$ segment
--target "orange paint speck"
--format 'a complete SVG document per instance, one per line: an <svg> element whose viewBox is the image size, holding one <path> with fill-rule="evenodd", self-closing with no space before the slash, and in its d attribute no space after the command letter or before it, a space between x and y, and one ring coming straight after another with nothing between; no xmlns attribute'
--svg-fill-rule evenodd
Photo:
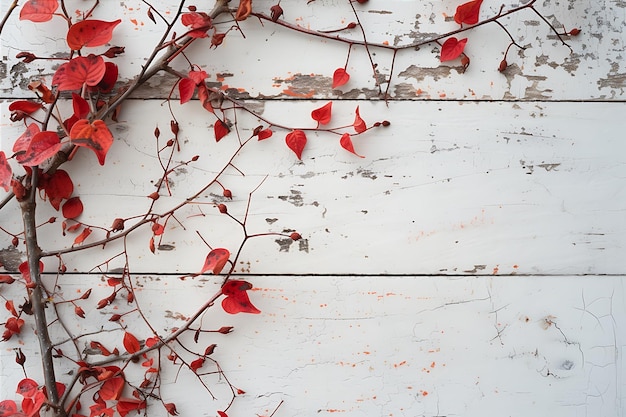
<svg viewBox="0 0 626 417"><path fill-rule="evenodd" d="M283 94L284 94L288 96L302 98L312 98L315 94L315 90L311 90L307 93L300 93L293 91L290 86L287 90L283 90Z"/></svg>
<svg viewBox="0 0 626 417"><path fill-rule="evenodd" d="M520 267L516 264L514 265L513 266L514 269L518 269Z"/></svg>
<svg viewBox="0 0 626 417"><path fill-rule="evenodd" d="M440 93L439 96L441 98L445 98L446 97L446 93Z"/></svg>
<svg viewBox="0 0 626 417"><path fill-rule="evenodd" d="M406 361L402 361L402 362L392 365L395 367L393 368L398 368L398 367L406 365L407 363Z"/></svg>
<svg viewBox="0 0 626 417"><path fill-rule="evenodd" d="M133 23L135 26L138 25L138 24L137 20L133 18L134 19L130 19L131 23Z"/></svg>
<svg viewBox="0 0 626 417"><path fill-rule="evenodd" d="M429 393L426 391L421 391L421 393L423 396L427 396Z"/></svg>
<svg viewBox="0 0 626 417"><path fill-rule="evenodd" d="M432 368L434 368L436 365L437 364L433 361L430 366Z"/></svg>
<svg viewBox="0 0 626 417"><path fill-rule="evenodd" d="M382 44L385 45L389 45L389 41L383 41Z"/></svg>
<svg viewBox="0 0 626 417"><path fill-rule="evenodd" d="M493 275L499 274L498 273L499 271L499 267L497 266L493 268L493 273L492 271Z"/></svg>

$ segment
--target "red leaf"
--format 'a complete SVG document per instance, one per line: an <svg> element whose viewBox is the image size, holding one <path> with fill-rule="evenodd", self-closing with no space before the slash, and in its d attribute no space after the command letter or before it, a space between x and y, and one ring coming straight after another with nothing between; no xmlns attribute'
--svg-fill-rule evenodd
<svg viewBox="0 0 626 417"><path fill-rule="evenodd" d="M178 84L180 99L180 103L183 104L189 101L193 96L196 87L196 83L192 79L188 78L182 78Z"/></svg>
<svg viewBox="0 0 626 417"><path fill-rule="evenodd" d="M214 131L216 142L218 142L231 131L230 130L229 128L225 123L218 119L215 123L214 126Z"/></svg>
<svg viewBox="0 0 626 417"><path fill-rule="evenodd" d="M17 153L20 152L24 152L27 150L32 139L36 134L40 132L39 124L31 123L27 128L25 132L17 139L13 145L12 151Z"/></svg>
<svg viewBox="0 0 626 417"><path fill-rule="evenodd" d="M314 120L318 122L318 126L320 124L324 125L329 123L331 119L332 102L330 102L325 105L319 108L312 111L311 116Z"/></svg>
<svg viewBox="0 0 626 417"><path fill-rule="evenodd" d="M83 229L83 230L74 240L73 245L78 245L84 242L85 239L92 233L92 229L88 227L87 227Z"/></svg>
<svg viewBox="0 0 626 417"><path fill-rule="evenodd" d="M111 354L111 352L107 349L99 342L95 341L91 341L90 344L90 346L92 349L96 349L100 351L103 356L110 356Z"/></svg>
<svg viewBox="0 0 626 417"><path fill-rule="evenodd" d="M212 21L210 17L206 13L200 12L189 12L191 13L186 13L181 16L181 21L184 26L190 27L191 31L187 33L190 36L196 38L203 38L208 36L207 32L212 26Z"/></svg>
<svg viewBox="0 0 626 417"><path fill-rule="evenodd" d="M18 121L23 119L27 115L29 115L44 107L41 103L25 100L17 100L12 102L9 106L9 110L12 112L10 118L11 121Z"/></svg>
<svg viewBox="0 0 626 417"><path fill-rule="evenodd" d="M440 61L443 62L453 60L460 56L462 54L468 39L466 38L459 40L455 37L451 37L446 40L443 44L441 50L440 57Z"/></svg>
<svg viewBox="0 0 626 417"><path fill-rule="evenodd" d="M123 340L123 344L125 348L128 353L133 354L137 352L141 349L139 342L135 336L128 332L125 332Z"/></svg>
<svg viewBox="0 0 626 417"><path fill-rule="evenodd" d="M20 317L15 309L13 300L8 300L5 304L5 308L15 317ZM10 276L5 276L10 278L13 279Z"/></svg>
<svg viewBox="0 0 626 417"><path fill-rule="evenodd" d="M99 83L94 87L90 87L90 91L98 91L102 93L108 93L112 91L117 81L119 72L118 68L116 64L111 62L105 62L105 73Z"/></svg>
<svg viewBox="0 0 626 417"><path fill-rule="evenodd" d="M106 380L102 385L99 391L100 398L103 400L118 400L122 393L125 383L125 379L121 376L117 376Z"/></svg>
<svg viewBox="0 0 626 417"><path fill-rule="evenodd" d="M351 135L347 133L344 133L341 138L340 141L340 145L345 149L350 152L359 157L364 158L364 156L360 155L355 152L353 144L351 139Z"/></svg>
<svg viewBox="0 0 626 417"><path fill-rule="evenodd" d="M160 342L159 338L155 337L149 337L151 338L147 338L145 343L146 347L150 348L151 347L159 343Z"/></svg>
<svg viewBox="0 0 626 417"><path fill-rule="evenodd" d="M196 71L192 70L193 71L189 71L188 76L191 80L193 80L196 85L199 85L204 82L204 81L208 76L205 70Z"/></svg>
<svg viewBox="0 0 626 417"><path fill-rule="evenodd" d="M109 407L107 407L105 402L103 401L99 401L89 407L90 411L90 417L101 417L105 415L109 417L113 417L116 411Z"/></svg>
<svg viewBox="0 0 626 417"><path fill-rule="evenodd" d="M9 275L0 275L0 283L11 284L16 281L15 280L15 279Z"/></svg>
<svg viewBox="0 0 626 417"><path fill-rule="evenodd" d="M122 398L116 403L116 408L118 412L121 417L125 417L129 412L138 410L145 409L146 405L146 402L142 400L138 400L133 398Z"/></svg>
<svg viewBox="0 0 626 417"><path fill-rule="evenodd" d="M81 89L85 83L88 86L96 86L102 79L106 71L106 67L105 62L101 56L91 54L87 56L79 56L72 59L58 68L53 77L52 85L57 85L59 91L63 91Z"/></svg>
<svg viewBox="0 0 626 417"><path fill-rule="evenodd" d="M483 0L474 0L463 4L457 7L454 17L455 22L459 24L465 23L471 25L478 23L479 17L480 7Z"/></svg>
<svg viewBox="0 0 626 417"><path fill-rule="evenodd" d="M14 415L17 414L17 407L16 403L12 400L5 400L0 402L0 417L9 417Z"/></svg>
<svg viewBox="0 0 626 417"><path fill-rule="evenodd" d="M17 154L16 158L19 163L26 166L33 166L38 165L56 154L60 150L61 146L60 138L56 132L50 131L43 131L35 134L32 138L25 152Z"/></svg>
<svg viewBox="0 0 626 417"><path fill-rule="evenodd" d="M63 216L67 219L74 219L82 213L83 209L83 205L79 197L72 197L64 203L62 210Z"/></svg>
<svg viewBox="0 0 626 417"><path fill-rule="evenodd" d="M41 179L40 186L53 207L57 210L59 210L61 201L64 199L68 199L73 193L73 183L66 171L60 169L55 171L52 175L47 174L43 174Z"/></svg>
<svg viewBox="0 0 626 417"><path fill-rule="evenodd" d="M72 102L74 114L78 119L83 119L88 115L90 111L90 107L88 102L82 97L80 95L73 92L72 95Z"/></svg>
<svg viewBox="0 0 626 417"><path fill-rule="evenodd" d="M240 0L238 8L236 13L235 18L236 21L240 21L244 20L251 14L252 10L251 0Z"/></svg>
<svg viewBox="0 0 626 417"><path fill-rule="evenodd" d="M350 77L350 75L346 72L345 68L339 68L334 71L333 78L332 89L336 88L345 84L349 81Z"/></svg>
<svg viewBox="0 0 626 417"><path fill-rule="evenodd" d="M58 0L28 0L22 7L20 14L20 20L29 20L33 22L45 22L51 20L55 11L58 9Z"/></svg>
<svg viewBox="0 0 626 417"><path fill-rule="evenodd" d="M0 151L0 187L4 188L6 192L8 192L12 177L12 169L6 158L4 151Z"/></svg>
<svg viewBox="0 0 626 417"><path fill-rule="evenodd" d="M267 128L269 129L265 129L258 132L257 136L259 141L264 140L272 136L273 133L271 129Z"/></svg>
<svg viewBox="0 0 626 417"><path fill-rule="evenodd" d="M190 368L193 372L197 372L198 369L202 367L205 361L205 359L203 358L198 358L190 363Z"/></svg>
<svg viewBox="0 0 626 417"><path fill-rule="evenodd" d="M246 281L240 280L232 280L225 283L222 288L222 293L226 296L222 301L222 306L225 312L230 314L234 314L242 312L256 314L261 313L250 301L246 291L252 288L252 284Z"/></svg>
<svg viewBox="0 0 626 417"><path fill-rule="evenodd" d="M356 132L360 134L361 133L365 132L367 129L366 123L364 121L360 116L359 110L359 106L358 105L355 111L355 119L353 125L354 128Z"/></svg>
<svg viewBox="0 0 626 417"><path fill-rule="evenodd" d="M69 47L73 50L80 50L83 46L91 47L95 47L104 45L112 39L112 31L121 21L121 19L111 22L92 19L87 19L73 24L69 29L67 35L67 42Z"/></svg>
<svg viewBox="0 0 626 417"><path fill-rule="evenodd" d="M198 98L201 102L203 107L208 111L212 113L214 113L214 111L206 84L203 82L198 85Z"/></svg>
<svg viewBox="0 0 626 417"><path fill-rule="evenodd" d="M60 382L55 382L56 387L58 396L60 397L64 394L66 389L66 385ZM46 387L44 385L43 389L43 393L46 398L48 398L47 391Z"/></svg>
<svg viewBox="0 0 626 417"><path fill-rule="evenodd" d="M210 251L205 260L205 262L200 272L201 275L207 271L211 270L213 274L219 274L222 270L229 259L230 253L227 249L223 248L217 248Z"/></svg>
<svg viewBox="0 0 626 417"><path fill-rule="evenodd" d="M151 228L152 231L155 236L159 236L163 234L165 229L164 225L159 224L158 222L154 222Z"/></svg>
<svg viewBox="0 0 626 417"><path fill-rule="evenodd" d="M18 267L18 269L22 277L28 286L32 284L32 280L31 278L29 266L27 261L23 261ZM42 261L39 261L39 273L42 273L44 269L44 265Z"/></svg>
<svg viewBox="0 0 626 417"><path fill-rule="evenodd" d="M217 412L219 417L228 417L228 416L225 412L221 411L218 410Z"/></svg>
<svg viewBox="0 0 626 417"><path fill-rule="evenodd" d="M82 318L85 318L85 313L81 306L75 306L74 310L76 315Z"/></svg>
<svg viewBox="0 0 626 417"><path fill-rule="evenodd" d="M296 129L286 135L286 143L289 148L295 153L297 157L301 160L302 153L305 147L307 140L305 133L301 130Z"/></svg>
<svg viewBox="0 0 626 417"><path fill-rule="evenodd" d="M164 403L164 406L169 415L177 416L178 414L178 412L174 403Z"/></svg>
<svg viewBox="0 0 626 417"><path fill-rule="evenodd" d="M95 120L91 123L86 119L82 119L75 123L70 132L70 139L75 145L87 147L96 153L100 165L104 165L106 155L114 140L112 135L105 123L101 120Z"/></svg>
<svg viewBox="0 0 626 417"><path fill-rule="evenodd" d="M33 397L37 393L38 387L38 383L32 379L26 378L18 382L16 393L24 397L28 398Z"/></svg>

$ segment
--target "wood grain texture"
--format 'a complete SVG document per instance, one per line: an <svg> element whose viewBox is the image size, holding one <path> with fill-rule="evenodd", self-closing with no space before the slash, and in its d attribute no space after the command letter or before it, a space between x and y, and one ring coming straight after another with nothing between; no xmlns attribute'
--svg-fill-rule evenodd
<svg viewBox="0 0 626 417"><path fill-rule="evenodd" d="M234 334L204 341L218 343L217 357L233 384L247 392L235 402L231 415L268 415L284 400L276 416L487 416L618 417L626 414L624 347L625 343L626 147L623 143L626 77L623 63L625 2L621 1L538 1L537 7L555 27L581 28L581 35L567 39L571 52L530 9L503 22L525 51L511 50L507 72L496 71L509 37L495 24L467 33L471 65L464 74L459 62L439 63L437 44L399 52L390 78L392 52L373 48L378 78L390 95L387 102L381 99L366 52L354 46L348 66L352 81L336 90L331 88L332 72L346 62L347 44L314 38L253 19L241 23L242 34L231 32L220 49L196 45L190 53L210 75L210 85L243 102L266 120L291 127L314 128L309 112L332 99L334 125L351 124L356 106L368 124L386 119L392 123L353 139L362 160L342 150L335 135L311 132L302 162L284 145L285 130L262 142L251 142L236 162L225 178L234 200L225 201L219 188L208 190L200 200L207 204L189 206L178 215L185 227L170 223L154 255L148 250L149 230L136 234L127 244L138 300L160 333L169 332L219 287L209 275L181 281L181 275L199 272L208 250L196 231L212 245L236 249L242 237L239 225L225 222L212 203L228 203L229 212L240 219L253 189L248 229L254 233L299 231L305 239L298 242L274 237L257 237L246 246L236 270L255 285L251 301L264 312L260 316L215 314L215 323L235 326ZM176 78L161 74L134 95L111 128L117 138L102 168L90 152L81 152L67 168L85 205L84 223L109 227L113 219L144 213L161 173L155 154L154 127L167 132L171 116L165 102ZM14 99L32 97L26 84L39 78L49 82L59 61L25 65L14 58L21 49L43 54L65 48L65 41L50 35L64 28L60 19L40 25L14 21L2 33L0 47L0 149L8 151L24 127L9 120L8 104ZM198 163L177 170L170 180L171 196L160 197L156 211L171 208L208 182L237 148L234 132L216 144L211 129L215 119L194 100L183 106L171 101L184 138L180 161L199 154ZM370 42L408 45L457 28L451 16L459 2L371 0L357 12ZM110 44L126 46L126 53L117 60L123 84L138 70L163 29L147 19L145 4L101 1L97 17L104 20L124 19ZM57 292L61 298L94 288L94 296L85 304L88 319L69 322L76 333L110 313L87 307L108 291L101 272L119 273L120 259L100 265L122 250L121 241L62 258L70 268ZM355 18L347 1L318 0L313 3L282 1L286 22L324 31L343 26ZM180 414L214 416L228 387L212 379L219 401L207 402L188 374L164 374L168 400L176 400ZM12 350L0 349L0 399L13 397L15 381L21 377ZM44 251L71 244L74 235L63 236L58 222L40 228ZM0 236L0 260L5 270L15 272L25 253ZM20 229L18 208L2 209L0 226L14 232ZM247 138L260 122L254 115L237 114L240 137ZM36 358L34 334L25 331L20 341L29 358ZM142 339L151 335L137 320L123 322ZM501 3L484 0L481 17L497 14ZM60 214L41 203L40 221ZM274 0L254 0L255 9L268 11ZM1 287L1 296L9 298L20 289ZM165 14L178 2L158 2ZM34 360L28 362L30 376L38 375ZM46 261L46 272L55 270L55 259ZM115 331L101 336L119 342ZM362 40L358 30L344 36ZM97 229L89 239L103 237Z"/></svg>

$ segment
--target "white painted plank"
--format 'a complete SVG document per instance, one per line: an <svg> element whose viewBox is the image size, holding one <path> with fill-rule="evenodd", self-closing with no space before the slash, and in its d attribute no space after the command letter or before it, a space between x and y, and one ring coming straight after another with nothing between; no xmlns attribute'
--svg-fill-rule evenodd
<svg viewBox="0 0 626 417"><path fill-rule="evenodd" d="M242 219L249 192L268 177L252 198L249 234L297 230L306 238L303 242L277 241L275 237L251 239L242 256L242 269L251 273L408 274L621 274L624 270L626 187L626 162L622 137L624 103L478 103L403 103L347 102L335 104L333 126L352 123L357 104L368 124L388 118L393 125L354 138L356 150L367 157L362 160L340 148L337 135L311 132L301 163L284 144L284 130L265 141L251 143L234 163L247 177L231 168L222 181L234 194L233 202L227 201L230 213ZM126 218L144 213L161 171L154 155L153 129L158 125L166 138L169 122L168 110L157 101L125 106L119 123L113 127L117 138L104 167L94 166L95 158L91 152L83 152L68 166L85 207L81 222L109 228L116 217ZM219 188L213 188L199 200L209 205L188 207L177 215L187 231L171 220L162 243L176 247L153 255L148 251L149 229L140 230L128 243L134 272L198 272L208 250L194 231L198 230L211 245L226 247L234 254L242 238L241 227L221 215L211 203L224 201ZM175 159L183 161L198 153L198 162L178 171L171 179L172 197L163 192L156 209L161 213L186 199L214 177L237 146L234 132L216 144L212 137L212 118L194 102L174 112L180 119L184 139L183 150ZM265 103L262 115L273 121L300 127L315 126L308 114L320 103ZM110 244L107 249L63 256L70 270L87 271L122 250L120 244ZM41 245L47 251L71 245L75 235L62 236L60 222L40 228ZM8 123L4 112L1 148L7 149L21 129ZM12 231L20 230L18 212L3 211L0 225ZM239 115L242 138L247 137L259 121ZM40 222L59 214L42 202ZM95 228L88 242L104 236ZM133 123L147 114L153 115L149 122ZM10 239L4 235L1 247L8 248ZM47 271L54 269L57 260L51 259ZM119 258L110 267L121 267Z"/></svg>
<svg viewBox="0 0 626 417"><path fill-rule="evenodd" d="M220 363L232 383L247 393L236 400L229 415L252 414L267 415L283 400L277 416L341 415L350 416L456 416L464 417L549 415L555 417L592 416L617 417L624 414L624 356L626 307L623 277L401 277L322 277L249 277L257 289L249 295L262 314L229 316L217 310L208 312L203 321L207 327L235 326L233 334L202 337L200 343L218 343L214 356ZM169 277L133 277L142 310L163 335L179 325L218 288L218 283L201 279L181 281ZM227 396L211 402L187 372L181 372L174 383L175 369L164 375L162 392L166 401L176 401L180 415L213 415L226 404ZM70 297L93 286L92 298L80 302L87 313L86 320L68 320L70 330L78 332L113 312L120 313L131 309L122 302L103 310L93 310L98 297L110 293L97 276L64 277L56 297ZM2 371L1 398L12 397L15 381L22 377L11 350L1 350ZM35 346L29 323L22 336L30 375L37 379ZM131 314L122 323L141 338L150 337L150 332ZM122 348L119 331L86 338L81 345L93 339ZM221 396L223 386L213 381L211 386ZM133 365L125 373L133 376ZM113 322L104 326L115 330ZM189 347L195 347L189 336Z"/></svg>
<svg viewBox="0 0 626 417"><path fill-rule="evenodd" d="M576 38L568 39L573 52L563 46L546 25L529 9L502 21L518 42L528 48L522 52L511 50L508 59L510 66L504 75L496 71L510 39L496 24L483 26L466 34L469 39L467 51L472 60L469 70L463 75L459 62L439 63L437 45L425 46L419 51L407 50L398 55L390 92L394 99L432 99L624 100L625 79L621 56L626 39L623 30L624 3L609 1L596 1L582 4L562 1L535 5L555 27L580 28L583 32ZM236 30L230 33L221 47L209 51L209 43L190 49L189 58L209 71L211 85L221 88L230 95L256 97L377 98L370 61L362 48L354 47L347 70L353 76L349 84L336 90L331 89L332 72L346 62L347 44L309 37L253 18L240 23L245 39ZM370 42L402 45L459 28L452 18L457 4L448 2L413 2L389 0L357 5L359 16ZM1 36L3 62L0 68L0 89L5 96L31 96L26 87L30 80L43 78L48 84L58 61L38 61L29 65L20 64L14 55L25 49L40 55L67 50L64 40L66 25L60 18L38 25L28 22L18 22L15 14ZM127 80L136 73L159 38L164 25L155 25L147 17L147 6L138 1L102 2L94 17L104 20L123 19L110 44L126 47L126 53L114 61L120 66L121 80ZM313 3L293 2L284 5L286 22L316 29L326 30L344 26L355 18L347 1L317 1ZM159 77L140 96L168 97L173 80ZM391 52L373 48L373 57L381 74L388 75L391 68ZM502 2L485 1L480 15L485 18L497 13ZM177 1L159 1L159 10L170 16ZM268 13L273 0L256 0L254 9ZM181 71L188 71L187 61L181 60L173 65ZM352 39L362 39L358 28L345 36ZM222 32L231 26L229 22L218 25ZM197 6L209 10L212 2ZM0 13L8 7L8 2L2 2ZM108 46L94 49L103 53ZM517 4L506 4L507 9Z"/></svg>

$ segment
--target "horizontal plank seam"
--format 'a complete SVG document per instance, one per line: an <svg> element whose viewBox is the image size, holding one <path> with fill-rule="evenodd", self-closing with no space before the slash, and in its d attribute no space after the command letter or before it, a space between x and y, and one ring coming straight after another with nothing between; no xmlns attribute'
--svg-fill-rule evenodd
<svg viewBox="0 0 626 417"><path fill-rule="evenodd" d="M447 274L441 273L437 274L419 273L340 273L335 274L331 273L236 273L231 274L232 277L365 277L388 277L392 278L413 277L626 277L626 272L624 273L548 273L543 274L539 273L521 273L501 274L479 273L453 273ZM143 275L170 277L189 277L195 274L190 272L186 273L176 272L134 272L129 275L136 276L145 276ZM104 275L111 276L120 276L121 272L81 272L74 271L66 272L63 276L74 276L89 275L100 276ZM224 277L224 275L203 274L197 276L206 278L213 277ZM51 272L45 272L41 275L48 276L55 276L58 274ZM8 271L2 273L9 274L19 275L19 271Z"/></svg>

